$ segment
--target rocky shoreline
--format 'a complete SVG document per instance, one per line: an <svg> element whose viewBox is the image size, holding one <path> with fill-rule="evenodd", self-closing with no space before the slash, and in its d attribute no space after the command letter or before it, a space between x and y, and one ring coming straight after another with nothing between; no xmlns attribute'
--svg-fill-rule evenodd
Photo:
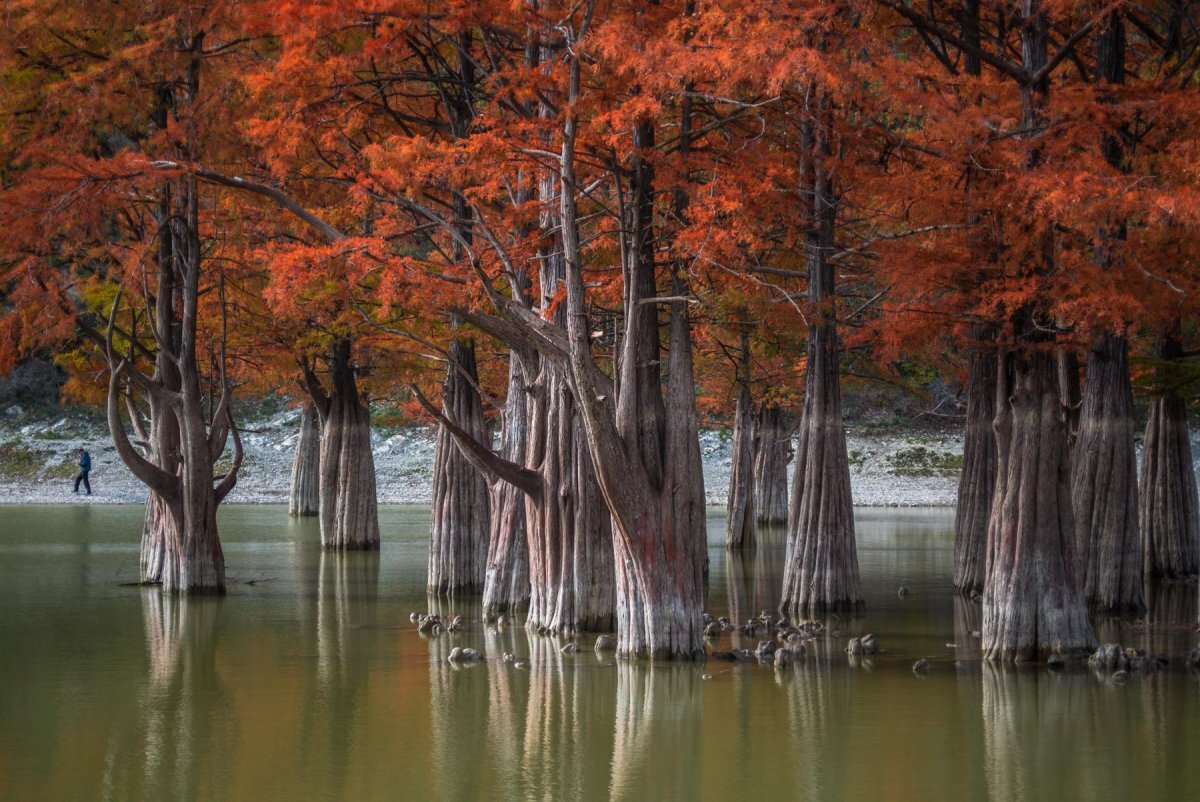
<svg viewBox="0 0 1200 802"><path fill-rule="evenodd" d="M121 463L104 428L63 417L48 421L6 421L0 428L0 504L85 503L143 503L146 490ZM848 439L855 504L867 506L953 506L962 451L962 438L951 434L902 435L895 432L849 431ZM269 504L286 502L293 453L298 436L298 412L289 410L247 425L244 436L245 462L236 488L227 501L231 503ZM372 434L380 503L390 504L430 504L434 430L424 426L409 426L397 428L378 427ZM729 430L703 430L701 439L707 499L713 504L724 504L728 489L731 441ZM74 496L70 490L75 465L74 450L83 445L93 454L92 496Z"/></svg>
<svg viewBox="0 0 1200 802"><path fill-rule="evenodd" d="M29 421L9 415L0 424L0 504L92 503L142 503L146 490L119 461L105 428L69 417ZM856 506L953 506L962 459L962 436L954 430L912 432L875 426L848 427L847 434L852 487ZM298 435L298 411L286 410L246 425L244 440L246 457L238 484L228 503L263 504L286 503L293 454ZM420 425L394 428L377 427L372 435L380 503L388 504L430 504L434 432ZM728 489L731 440L729 430L702 430L700 435L708 503L724 505ZM70 489L75 470L74 449L87 446L93 457L93 496L75 496ZM1200 455L1199 442L1193 452Z"/></svg>

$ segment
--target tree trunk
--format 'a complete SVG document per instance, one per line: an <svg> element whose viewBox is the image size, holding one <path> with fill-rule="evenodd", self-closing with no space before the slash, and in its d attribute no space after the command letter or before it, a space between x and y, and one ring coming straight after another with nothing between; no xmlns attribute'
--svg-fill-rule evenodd
<svg viewBox="0 0 1200 802"><path fill-rule="evenodd" d="M1075 544L1078 572L1085 600L1101 610L1138 612L1144 609L1142 586L1142 549L1138 527L1137 472L1134 439L1133 402L1125 338L1105 333L1094 344L1088 361L1087 382L1083 395L1079 428L1072 459L1072 503L1076 529Z"/></svg>
<svg viewBox="0 0 1200 802"><path fill-rule="evenodd" d="M613 521L613 558L616 566L618 655L694 659L704 656L701 628L705 517L696 420L690 334L686 303L672 300L667 393L662 416L645 415L661 385L646 380L660 358L657 338L639 337L647 315L657 315L652 305L663 302L652 295L652 245L622 250L643 255L624 261L625 319L615 380L599 368L592 353L575 198L574 152L577 123L572 110L581 90L581 66L570 46L573 33L569 26L562 31L568 40L564 56L570 73L558 176L561 249L566 283L565 338L561 327L493 290L488 295L501 318L467 312L463 316L511 342L520 342L551 363L569 384L604 501ZM531 495L556 489L535 470L504 465L495 468ZM471 449L479 463L498 461L488 449ZM537 584L537 559L531 546L531 575Z"/></svg>
<svg viewBox="0 0 1200 802"><path fill-rule="evenodd" d="M1000 357L997 386L997 480L988 535L988 553L983 604L982 647L987 660L1032 660L1050 653L1067 653L1094 648L1095 642L1076 575L1066 424L1053 355L1046 350L1031 350Z"/></svg>
<svg viewBox="0 0 1200 802"><path fill-rule="evenodd" d="M151 490L147 499L144 516L140 552L140 580L142 584L160 584L162 580L162 570L166 555L166 547L168 542L177 536L174 523L168 503L157 493Z"/></svg>
<svg viewBox="0 0 1200 802"><path fill-rule="evenodd" d="M1169 363L1180 357L1182 350L1179 342L1169 335L1159 341L1159 389L1151 404L1145 433L1140 493L1139 521L1144 551L1144 574L1149 579L1182 579L1200 574L1200 506L1189 432L1185 399L1176 393L1170 385Z"/></svg>
<svg viewBox="0 0 1200 802"><path fill-rule="evenodd" d="M630 479L628 472L601 473L600 482L609 507L613 513L617 595L618 655L649 659L699 659L705 654L702 641L703 574L708 550L696 532L705 532L705 510L702 496L697 496L693 448L698 449L689 321L683 303L673 303L671 315L663 470L663 487L656 489L646 480ZM632 425L618 410L617 418L630 432ZM592 427L588 440L595 442L599 433ZM635 294L632 308L645 307Z"/></svg>
<svg viewBox="0 0 1200 802"><path fill-rule="evenodd" d="M487 483L456 446L452 434L440 424L435 447L431 539L428 567L428 586L431 592L482 591L486 572L489 537L489 503ZM443 387L443 413L464 428L478 442L490 445L491 435L484 417L479 395L474 342L455 338L450 347L450 364Z"/></svg>
<svg viewBox="0 0 1200 802"><path fill-rule="evenodd" d="M612 631L614 627L615 594L611 518L600 494L581 422L575 410L575 402L563 378L548 366L543 366L544 380L538 383L531 428L531 449L525 465L537 468L542 478L542 492L528 500L531 595L527 626L540 633L571 635L583 631Z"/></svg>
<svg viewBox="0 0 1200 802"><path fill-rule="evenodd" d="M172 237L164 231L158 238L156 270L155 324L159 335L170 347L159 347L155 356L154 381L172 393L180 390L179 370L171 355L180 351L182 331L176 313L178 294L175 279L172 249ZM167 499L151 486L146 505L141 546L141 582L148 584L161 583L167 544L179 537L178 530ZM150 412L147 459L170 476L176 476L180 470L179 457L180 434L178 421L172 404L151 393L147 399ZM157 209L157 219L163 226L170 216L170 207L164 196ZM131 421L139 420L140 415L131 405L130 411ZM160 119L161 126L165 127L166 119Z"/></svg>
<svg viewBox="0 0 1200 802"><path fill-rule="evenodd" d="M1066 653L1094 648L1095 642L1077 576L1074 549L1075 527L1070 495L1069 421L1077 409L1070 401L1079 381L1072 354L1059 347L1054 353L1035 319L1039 310L1027 305L1010 312L1013 337L1020 350L1001 358L997 375L997 478L988 535L988 553L983 602L982 649L987 660L1031 660L1051 652ZM1047 62L1049 25L1039 0L1024 0L1021 35L1024 66L1029 75L1039 75ZM1053 231L1037 229L1032 209L1025 209L1030 239L1028 275L1031 279L1052 269ZM1033 132L1044 122L1049 80L1020 82L1023 130ZM1033 171L1041 157L1035 143L1029 147L1026 167Z"/></svg>
<svg viewBox="0 0 1200 802"><path fill-rule="evenodd" d="M1078 433L1081 407L1081 390L1079 361L1074 351L1067 347L1060 346L1056 351L1056 372L1059 395L1064 405L1068 453L1073 453Z"/></svg>
<svg viewBox="0 0 1200 802"><path fill-rule="evenodd" d="M169 263L164 259L157 282L158 308L170 303L179 313L177 331L173 316L156 317L155 341L160 349L168 349L178 377L178 389L169 389L165 376L147 377L127 358L117 359L112 344L111 319L106 350L110 363L107 418L116 451L131 472L159 497L173 525L158 528L165 533L160 575L164 593L224 594L225 563L216 525L216 508L234 487L243 456L240 437L230 414L230 387L225 374L224 331L219 361L221 397L210 422L198 362L198 325L203 269L198 217L199 199L194 175L178 180L170 222L164 221L158 236L170 238ZM178 428L178 470L173 473L139 453L129 439L119 409L119 400L125 397L136 429L141 426L131 397L134 387L152 397L154 404L169 407ZM231 432L235 449L233 465L226 475L214 478L213 464L221 457ZM202 36L193 39L188 81L189 97L195 97ZM118 295L110 314L115 315L120 299ZM167 281L163 274L169 269L172 275ZM159 414L159 421L165 424L167 417ZM171 436L163 430L164 443Z"/></svg>
<svg viewBox="0 0 1200 802"><path fill-rule="evenodd" d="M849 469L842 415L836 351L836 337L831 324L818 324L810 328L805 398L796 452L797 456L792 489L792 515L789 520L787 556L785 565L783 607L798 617L816 611L858 609L862 603L855 538Z"/></svg>
<svg viewBox="0 0 1200 802"><path fill-rule="evenodd" d="M756 519L753 480L754 449L753 414L748 383L739 379L738 384L734 424L729 493L727 505L726 544L728 549L753 548L756 544Z"/></svg>
<svg viewBox="0 0 1200 802"><path fill-rule="evenodd" d="M490 525L482 604L484 621L493 621L500 615L527 608L530 598L529 551L524 491L509 483L500 481L490 483ZM523 462L528 445L529 417L526 382L520 359L515 352L510 355L509 383L504 415L500 454L507 460L517 463Z"/></svg>
<svg viewBox="0 0 1200 802"><path fill-rule="evenodd" d="M821 98L822 119L807 123L805 137L811 157L815 224L806 243L810 313L804 403L799 431L788 528L787 553L782 607L798 617L815 611L858 609L862 602L855 538L849 468L841 404L834 268L828 257L833 251L837 211L831 179L821 164L831 154L822 127L831 101L825 96Z"/></svg>
<svg viewBox="0 0 1200 802"><path fill-rule="evenodd" d="M368 407L361 401L351 358L351 342L341 338L330 346L330 389L326 413L321 423L319 471L319 511L322 546L327 549L355 550L380 548L375 470L370 438L370 415Z"/></svg>
<svg viewBox="0 0 1200 802"><path fill-rule="evenodd" d="M1076 554L1079 565L1079 575L1086 601L1103 611L1140 611L1145 608L1142 591L1142 549L1138 524L1137 470L1134 440L1133 403L1128 364L1128 347L1125 338L1105 332L1092 343L1087 366L1087 381L1082 400L1077 436L1072 453L1072 497L1076 526ZM1100 100L1110 102L1109 88L1124 81L1125 32L1120 10L1113 10L1102 23L1096 41L1096 80ZM1104 220L1098 231L1094 256L1101 269L1109 269L1113 260L1113 245L1125 239L1125 220ZM1108 163L1118 170L1126 170L1120 138L1114 130L1101 135L1100 149Z"/></svg>
<svg viewBox="0 0 1200 802"><path fill-rule="evenodd" d="M996 477L996 441L993 423L995 417L997 360L994 354L978 344L971 349L967 388L967 412L963 466L958 491L955 524L954 558L955 562L954 584L962 592L982 591L985 579L987 532ZM983 339L977 330L975 341Z"/></svg>
<svg viewBox="0 0 1200 802"><path fill-rule="evenodd" d="M653 246L635 241L630 251L642 255L624 261L625 325L614 407L592 356L575 200L574 148L577 122L572 112L565 116L560 164L560 212L567 290L567 354L576 400L585 426L588 444L604 499L613 518L617 595L618 654L629 657L695 659L704 656L701 621L705 548L697 535L705 530L703 496L697 497L696 457L698 453L690 332L685 302L672 302L666 399L664 414L652 419L645 416L660 386L649 382L647 367L659 361L657 337L639 337L647 318L656 317L653 296ZM580 91L580 65L577 57L569 58L569 104L574 102ZM639 126L639 144L648 146L648 131ZM647 193L650 186L642 184L636 192ZM659 432L647 431L657 419Z"/></svg>
<svg viewBox="0 0 1200 802"><path fill-rule="evenodd" d="M291 477L289 497L289 515L301 517L315 516L319 515L320 496L319 483L320 461L320 440L319 417L312 403L305 403L302 407L299 438L294 455Z"/></svg>
<svg viewBox="0 0 1200 802"><path fill-rule="evenodd" d="M151 487L144 516L140 558L141 580L143 584L160 584L163 579L163 570L168 543L178 539L178 529L167 499ZM178 422L171 405L152 398L150 400L150 428L147 458L155 465L171 476L178 475L180 467L179 454L180 436ZM164 353L160 355L155 373L166 388L179 391L178 375Z"/></svg>
<svg viewBox="0 0 1200 802"><path fill-rule="evenodd" d="M771 526L786 525L788 514L788 498L787 465L792 455L791 439L794 427L793 417L776 406L760 405L754 426L754 448L753 471L754 509L757 523Z"/></svg>

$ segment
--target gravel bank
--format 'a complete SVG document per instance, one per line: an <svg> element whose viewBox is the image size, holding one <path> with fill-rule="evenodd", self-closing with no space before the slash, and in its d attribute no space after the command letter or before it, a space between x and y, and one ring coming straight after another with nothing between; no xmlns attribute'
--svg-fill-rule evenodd
<svg viewBox="0 0 1200 802"><path fill-rule="evenodd" d="M127 471L112 447L106 430L67 419L27 422L8 414L0 423L0 504L62 503L66 502L111 503L144 502L144 487ZM854 503L864 506L953 506L963 446L961 436L951 432L910 434L895 430L864 427L847 431ZM286 503L293 451L297 440L298 413L289 410L249 425L243 438L247 457L237 486L228 500L232 503ZM431 468L434 445L433 431L422 426L376 430L372 436L380 503L395 504L429 504L431 491ZM731 439L728 431L706 430L701 432L706 492L710 504L724 504L728 488ZM73 496L70 481L74 474L74 448L85 445L93 455L93 497ZM1194 452L1200 455L1200 440L1196 441Z"/></svg>

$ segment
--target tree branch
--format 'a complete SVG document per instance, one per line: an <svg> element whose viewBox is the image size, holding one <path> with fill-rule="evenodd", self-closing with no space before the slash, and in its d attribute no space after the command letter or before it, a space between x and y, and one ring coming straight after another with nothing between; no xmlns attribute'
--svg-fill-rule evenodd
<svg viewBox="0 0 1200 802"><path fill-rule="evenodd" d="M410 388L421 405L449 431L463 456L492 482L505 481L533 498L538 498L543 489L542 478L540 474L499 456L459 426L429 401L415 384L409 384Z"/></svg>

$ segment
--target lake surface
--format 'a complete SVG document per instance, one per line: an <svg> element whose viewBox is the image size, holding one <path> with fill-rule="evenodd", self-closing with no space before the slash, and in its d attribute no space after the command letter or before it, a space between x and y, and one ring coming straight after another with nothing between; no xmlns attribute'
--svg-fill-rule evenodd
<svg viewBox="0 0 1200 802"><path fill-rule="evenodd" d="M978 661L979 608L952 592L952 510L858 510L859 555L867 607L862 619L830 622L841 634L820 640L808 662L785 672L754 664L625 664L584 653L562 656L556 639L528 635L523 628L484 629L470 600L429 602L425 591L428 509L413 507L382 508L383 550L378 554L325 555L319 548L315 521L290 522L283 507L227 506L220 518L231 587L224 599L179 600L123 583L136 580L141 508L106 506L0 507L0 800L734 799L888 800L1200 798L1200 676L1175 667L1115 685L1084 670L998 669ZM743 620L779 602L783 555L779 540L742 557L723 550L723 511L710 514L710 612ZM1178 656L1197 644L1195 585L1160 591L1144 621L1097 621L1100 638ZM425 639L410 622L409 611L428 609L471 615L468 632ZM876 633L884 652L854 668L842 652L848 636ZM443 660L454 644L485 650L487 663L455 669ZM934 669L923 680L910 671L916 657L929 657ZM527 671L502 662L501 652L513 652L532 663Z"/></svg>

